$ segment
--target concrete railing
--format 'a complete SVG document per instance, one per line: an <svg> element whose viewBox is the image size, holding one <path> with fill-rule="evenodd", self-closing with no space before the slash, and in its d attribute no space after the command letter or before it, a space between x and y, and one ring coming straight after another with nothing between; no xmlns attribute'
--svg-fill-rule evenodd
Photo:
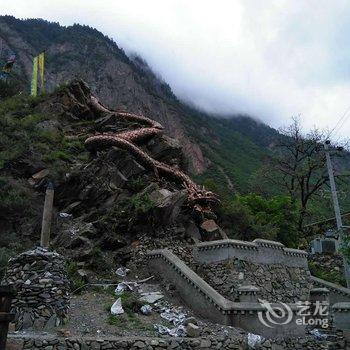
<svg viewBox="0 0 350 350"><path fill-rule="evenodd" d="M307 259L308 253L304 251L295 249L287 248L281 243L267 240L257 239L252 242L238 241L240 240L225 239L227 240L221 240L209 242L205 242L197 244L194 253L199 262L206 263L212 263L234 258L258 264L281 264L287 267L298 267L307 268Z"/></svg>
<svg viewBox="0 0 350 350"><path fill-rule="evenodd" d="M326 281L322 279L318 278L314 276L310 276L314 286L315 287L327 288L329 291L329 301L330 305L343 302L350 302L350 289L340 286L331 282Z"/></svg>
<svg viewBox="0 0 350 350"><path fill-rule="evenodd" d="M339 329L347 331L350 331L350 302L340 302L333 305L332 310L333 314L334 326Z"/></svg>
<svg viewBox="0 0 350 350"><path fill-rule="evenodd" d="M215 322L242 328L250 332L262 335L266 337L277 337L282 335L297 336L303 335L305 332L304 326L298 326L295 321L295 313L297 309L297 305L293 304L287 304L293 313L293 320L286 325L274 325L276 328L269 328L259 321L258 312L264 313L266 308L257 302L234 302L225 298L199 276L174 254L166 249L148 252L147 257L152 273L156 272L163 278L174 284L180 296L191 309L196 313ZM271 303L273 309L281 308L280 304Z"/></svg>

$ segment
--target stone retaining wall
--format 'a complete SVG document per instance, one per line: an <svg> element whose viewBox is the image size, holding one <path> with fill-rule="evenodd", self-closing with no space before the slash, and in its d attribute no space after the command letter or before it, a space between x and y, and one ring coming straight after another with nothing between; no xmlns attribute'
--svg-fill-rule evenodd
<svg viewBox="0 0 350 350"><path fill-rule="evenodd" d="M289 267L300 267L307 268L307 259L308 253L304 251L295 249L287 248L281 243L267 240L257 239L252 242L248 242L229 239L216 241L200 243L196 245L195 255L198 260L203 263L212 263L234 258L258 264L280 264Z"/></svg>
<svg viewBox="0 0 350 350"><path fill-rule="evenodd" d="M148 349L146 350L169 349L220 349L245 350L249 349L246 344L241 344L236 340L212 337L204 338L152 338L132 337L108 338L106 339L90 337L78 338L59 338L47 335L9 335L7 350L20 350L24 349L41 350L64 350L68 349L81 350L134 349Z"/></svg>
<svg viewBox="0 0 350 350"><path fill-rule="evenodd" d="M350 302L341 302L333 305L332 309L333 315L333 323L336 328L343 330L350 331Z"/></svg>
<svg viewBox="0 0 350 350"><path fill-rule="evenodd" d="M65 272L65 265L63 256L39 247L33 250L25 252L9 260L8 267L4 276L3 283L14 287L17 292L16 298L12 300L11 311L16 314L15 322L16 324L16 329L34 329L38 330L49 329L62 324L66 321L69 305L69 281Z"/></svg>
<svg viewBox="0 0 350 350"><path fill-rule="evenodd" d="M208 264L203 264L197 269L197 273L216 290L227 298L234 301L238 299L237 291L241 286L252 285L260 288L259 297L263 299L275 302L281 301L288 302L306 301L309 297L309 293L312 286L310 279L309 271L305 268L299 267L286 267L280 264L267 265L263 264L257 264L237 259L231 259L226 261Z"/></svg>
<svg viewBox="0 0 350 350"><path fill-rule="evenodd" d="M131 349L136 350L141 349L154 350L169 349L186 350L209 349L218 349L245 350L252 349L245 343L241 344L234 340L214 337L206 338L143 338L139 337L101 338L88 337L80 338L58 338L52 335L10 334L9 336L7 350L25 350L29 349L34 350L84 350ZM308 336L309 337L285 339L265 340L259 349L264 350L281 350L310 349L314 350L329 349L346 349L346 342L340 338L332 348L326 341L316 341L312 337Z"/></svg>
<svg viewBox="0 0 350 350"><path fill-rule="evenodd" d="M178 292L182 298L192 310L198 314L215 322L241 328L250 332L272 338L280 336L294 336L306 334L304 326L297 326L293 319L288 325L278 325L274 328L265 327L259 320L257 313L266 311L261 304L256 302L233 302L225 298L215 290L177 257L167 249L149 252L147 255L152 272L156 271L161 277L166 279L174 284ZM293 317L295 318L294 312L298 308L293 304L288 304L293 311ZM274 309L280 305L271 304Z"/></svg>
<svg viewBox="0 0 350 350"><path fill-rule="evenodd" d="M350 289L338 285L321 279L313 276L311 276L311 280L315 288L316 287L327 288L329 291L329 299L330 305L332 305L341 302L350 302Z"/></svg>

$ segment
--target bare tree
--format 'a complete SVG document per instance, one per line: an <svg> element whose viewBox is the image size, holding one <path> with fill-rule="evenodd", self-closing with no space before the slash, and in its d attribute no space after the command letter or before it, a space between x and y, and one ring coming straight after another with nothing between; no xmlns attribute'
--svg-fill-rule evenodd
<svg viewBox="0 0 350 350"><path fill-rule="evenodd" d="M304 220L307 214L307 210L310 199L323 187L328 180L326 169L326 160L323 148L323 144L325 136L316 129L304 136L301 131L300 123L298 118L293 118L291 125L284 129L280 130L281 135L275 146L275 155L269 158L268 166L264 173L264 175L268 180L281 187L289 193L292 201L300 203L300 213L298 223L298 229L302 231Z"/></svg>

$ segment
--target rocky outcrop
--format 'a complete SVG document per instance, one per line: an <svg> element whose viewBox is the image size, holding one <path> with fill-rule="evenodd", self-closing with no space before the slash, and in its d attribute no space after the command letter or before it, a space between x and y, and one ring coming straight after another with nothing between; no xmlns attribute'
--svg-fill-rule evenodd
<svg viewBox="0 0 350 350"><path fill-rule="evenodd" d="M64 258L60 255L54 252L50 252L45 249L39 247L33 250L25 252L16 257L10 259L6 273L2 283L13 286L17 292L16 298L12 300L12 310L16 315L15 321L16 325L16 329L24 329L47 330L56 326L62 325L66 320L69 306L69 282L65 272Z"/></svg>
<svg viewBox="0 0 350 350"><path fill-rule="evenodd" d="M177 105L177 100L167 85L152 73L151 69L144 69L129 59L117 45L106 37L90 28L76 26L76 33L73 28L47 28L54 30L58 37L52 36L46 42L44 49L48 58L45 72L46 90L51 91L58 86L66 83L76 77L82 77L105 104L111 107L126 110L136 114L151 114L154 119L162 123L169 134L178 139L185 145L191 171L201 174L206 168L206 163L200 146L189 138L182 122L183 111ZM7 20L0 17L0 38L4 50L15 51L18 55L15 70L22 80L30 81L32 65L32 58L38 51L41 43L31 41L29 37L22 36L20 31L16 31L16 26L26 25L18 20ZM60 32L64 35L65 40L58 40ZM39 30L45 37L45 31L41 26ZM84 49L81 49L80 41L85 42ZM28 27L25 31L31 31ZM63 33L70 31L71 34Z"/></svg>
<svg viewBox="0 0 350 350"><path fill-rule="evenodd" d="M146 140L162 134L163 126L157 122L147 117L130 113L109 110L100 103L97 98L88 93L85 83L79 82L81 92L85 93L86 103L97 114L101 114L108 118L112 118L116 120L127 120L127 121L141 124L140 127L130 130L111 133L105 133L98 135L91 136L84 141L87 149L94 151L109 148L115 146L125 150L132 155L144 166L154 171L157 177L161 175L169 179L169 178L181 184L188 192L188 200L189 204L199 211L211 211L211 205L219 202L217 196L203 187L198 186L194 181L181 170L166 163L156 160L139 147L138 143L141 143Z"/></svg>

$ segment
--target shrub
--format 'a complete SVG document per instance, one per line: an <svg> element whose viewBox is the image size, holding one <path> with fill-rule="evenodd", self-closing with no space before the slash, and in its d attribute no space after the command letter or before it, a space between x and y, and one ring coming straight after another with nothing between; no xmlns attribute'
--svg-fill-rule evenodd
<svg viewBox="0 0 350 350"><path fill-rule="evenodd" d="M289 197L283 196L278 196L267 198L254 194L244 196L236 195L233 199L224 202L221 211L225 226L233 228L231 234L240 238L245 239L263 238L268 239L277 240L290 247L296 247L298 243L297 218L297 210L296 206L292 204Z"/></svg>
<svg viewBox="0 0 350 350"><path fill-rule="evenodd" d="M19 87L18 83L11 78L9 78L9 79L5 81L0 79L0 99L11 97L19 93Z"/></svg>
<svg viewBox="0 0 350 350"><path fill-rule="evenodd" d="M322 268L322 266L316 264L315 262L309 261L309 269L312 275L314 276L333 283L346 287L346 282L344 277L341 271L337 271L333 270L330 271L326 269Z"/></svg>
<svg viewBox="0 0 350 350"><path fill-rule="evenodd" d="M30 209L30 196L27 188L20 182L22 181L17 181L9 177L0 177L0 217L6 218L9 214L13 213L18 214L22 214L26 212Z"/></svg>

